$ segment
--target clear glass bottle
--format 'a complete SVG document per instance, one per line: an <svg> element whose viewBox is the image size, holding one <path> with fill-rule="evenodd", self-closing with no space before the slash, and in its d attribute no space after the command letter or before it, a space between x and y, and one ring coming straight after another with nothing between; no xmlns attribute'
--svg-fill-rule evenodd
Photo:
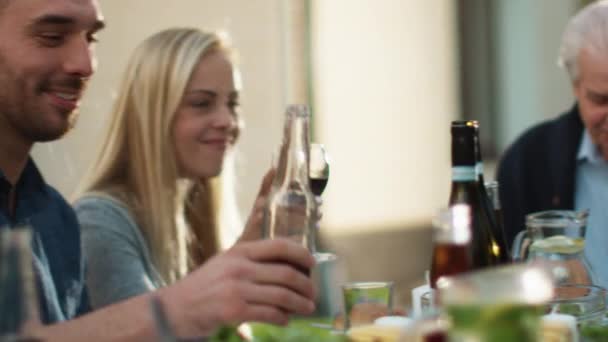
<svg viewBox="0 0 608 342"><path fill-rule="evenodd" d="M473 269L477 269L501 264L501 256L494 237L489 217L484 210L476 172L475 143L475 126L469 121L454 121L451 126L452 142L452 187L449 202L449 206L457 204L466 204L471 207L472 219L472 233L470 247Z"/></svg>
<svg viewBox="0 0 608 342"><path fill-rule="evenodd" d="M283 139L280 149L276 173L266 208L264 224L264 235L267 239L280 237L292 239L306 247L313 253L315 252L315 244L316 202L309 184L309 163L310 159L309 150L310 141L309 136L309 112L306 105L289 105L287 108Z"/></svg>

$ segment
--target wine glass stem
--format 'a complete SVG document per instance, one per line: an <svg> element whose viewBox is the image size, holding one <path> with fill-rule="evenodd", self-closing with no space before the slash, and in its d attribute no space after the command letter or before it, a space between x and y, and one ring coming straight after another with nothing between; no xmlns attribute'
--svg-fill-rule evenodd
<svg viewBox="0 0 608 342"><path fill-rule="evenodd" d="M320 226L320 217L322 201L320 196L315 195L315 201L317 205L315 207L314 218L313 220L314 224L313 229L310 233L312 236L310 250L313 255L317 253L317 246L318 239L317 234L319 230Z"/></svg>

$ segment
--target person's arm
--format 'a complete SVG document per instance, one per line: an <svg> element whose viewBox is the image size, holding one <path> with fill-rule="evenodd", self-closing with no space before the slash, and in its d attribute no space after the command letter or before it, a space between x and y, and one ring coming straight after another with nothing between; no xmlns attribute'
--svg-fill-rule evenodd
<svg viewBox="0 0 608 342"><path fill-rule="evenodd" d="M212 258L200 268L173 285L156 291L167 312L171 324L180 337L195 337L208 335L224 324L238 324L245 321L255 321L286 325L291 314L309 314L314 311L314 290L312 280L289 264L309 269L314 265L314 259L303 246L284 239L274 239L239 243L229 250ZM34 334L46 341L85 341L89 342L104 341L152 341L156 336L149 302L152 292L107 307L72 321L41 328Z"/></svg>
<svg viewBox="0 0 608 342"><path fill-rule="evenodd" d="M154 341L157 337L149 303L151 294L145 294L99 310L72 320L47 326L39 327L32 335L46 342L64 341L69 342L85 341L89 342L106 341Z"/></svg>
<svg viewBox="0 0 608 342"><path fill-rule="evenodd" d="M81 228L81 236L87 271L86 280L91 306L95 309L142 294L152 291L162 284L153 265L146 243L137 226L127 210L112 200L95 196L97 197L86 197L76 202L75 209Z"/></svg>

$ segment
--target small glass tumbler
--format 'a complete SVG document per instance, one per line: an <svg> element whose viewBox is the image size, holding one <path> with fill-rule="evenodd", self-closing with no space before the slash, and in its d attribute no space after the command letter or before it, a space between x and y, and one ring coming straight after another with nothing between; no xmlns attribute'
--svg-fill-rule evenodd
<svg viewBox="0 0 608 342"><path fill-rule="evenodd" d="M393 293L393 282L353 282L342 285L345 313L345 331L355 326L373 323L376 318L384 316L390 315L392 311Z"/></svg>
<svg viewBox="0 0 608 342"><path fill-rule="evenodd" d="M549 302L548 309L553 313L559 313L571 315L575 317L578 323L582 324L591 323L596 323L600 322L604 319L606 311L606 290L599 286L575 284L567 284L556 287L554 298Z"/></svg>

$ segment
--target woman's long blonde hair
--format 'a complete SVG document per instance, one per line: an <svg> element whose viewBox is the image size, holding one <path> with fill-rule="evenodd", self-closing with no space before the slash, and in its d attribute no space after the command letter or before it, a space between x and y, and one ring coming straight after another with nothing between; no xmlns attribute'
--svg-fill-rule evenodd
<svg viewBox="0 0 608 342"><path fill-rule="evenodd" d="M238 225L236 207L234 199L234 189L226 186L233 184L233 158L228 156L222 175L213 179L187 180L180 179L173 142L172 129L174 115L180 104L190 78L202 57L211 52L220 50L230 55L230 51L218 34L189 28L175 28L162 31L148 38L139 45L131 57L111 115L109 126L96 161L76 193L99 192L109 195L125 203L135 218L148 244L154 264L167 283L173 282L217 252L220 247L219 232L224 224Z"/></svg>

